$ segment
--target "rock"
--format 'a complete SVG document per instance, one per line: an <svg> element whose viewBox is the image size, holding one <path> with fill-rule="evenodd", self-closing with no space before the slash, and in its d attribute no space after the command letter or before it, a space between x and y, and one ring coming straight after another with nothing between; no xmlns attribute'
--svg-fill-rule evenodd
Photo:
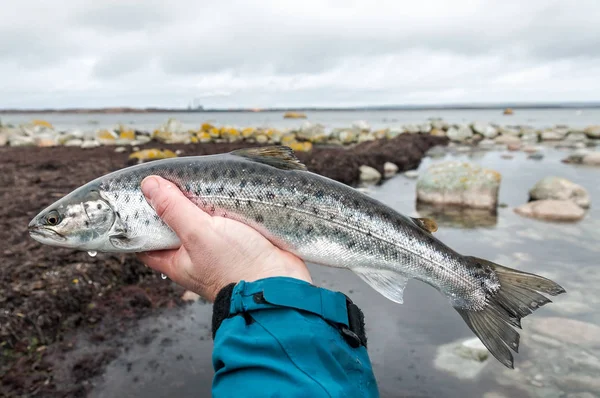
<svg viewBox="0 0 600 398"><path fill-rule="evenodd" d="M513 159L514 157L514 155L510 154L503 154L502 153L501 158L506 159Z"/></svg>
<svg viewBox="0 0 600 398"><path fill-rule="evenodd" d="M418 178L419 174L420 173L416 170L409 170L403 173L403 175L407 178L412 179L414 179Z"/></svg>
<svg viewBox="0 0 600 398"><path fill-rule="evenodd" d="M496 144L503 145L519 144L520 146L521 141L518 136L502 134L502 135L496 137L494 140Z"/></svg>
<svg viewBox="0 0 600 398"><path fill-rule="evenodd" d="M404 127L407 133L416 134L420 132L420 127L417 125L413 124L409 124Z"/></svg>
<svg viewBox="0 0 600 398"><path fill-rule="evenodd" d="M541 148L535 146L527 145L529 146L524 146L522 149L523 152L530 154L539 152Z"/></svg>
<svg viewBox="0 0 600 398"><path fill-rule="evenodd" d="M2 132L0 132L0 147L5 146L8 142L8 134L6 134Z"/></svg>
<svg viewBox="0 0 600 398"><path fill-rule="evenodd" d="M417 201L424 203L461 206L475 208L495 209L497 205L499 187L501 180L501 176L498 172L465 162L448 161L438 163L431 166L421 175L417 183Z"/></svg>
<svg viewBox="0 0 600 398"><path fill-rule="evenodd" d="M81 148L84 149L96 148L96 147L100 146L100 143L98 141L92 140L86 140L81 144Z"/></svg>
<svg viewBox="0 0 600 398"><path fill-rule="evenodd" d="M481 122L475 122L472 126L473 131L481 135L485 138L492 138L496 137L498 134L498 130L489 124Z"/></svg>
<svg viewBox="0 0 600 398"><path fill-rule="evenodd" d="M358 133L356 131L350 130L345 130L338 133L338 137L341 143L345 144L349 144L357 141L358 137Z"/></svg>
<svg viewBox="0 0 600 398"><path fill-rule="evenodd" d="M182 300L188 302L194 302L198 301L200 297L197 293L188 290L187 289L181 297Z"/></svg>
<svg viewBox="0 0 600 398"><path fill-rule="evenodd" d="M530 326L532 330L538 333L552 338L566 344L571 344L586 348L600 348L600 326L590 323L562 317L550 317L546 318L537 318L532 322Z"/></svg>
<svg viewBox="0 0 600 398"><path fill-rule="evenodd" d="M507 149L510 151L516 151L520 149L521 147L521 143L511 143L507 145Z"/></svg>
<svg viewBox="0 0 600 398"><path fill-rule="evenodd" d="M446 155L447 151L445 147L438 145L432 147L428 150L427 151L425 155L434 158L438 158L443 157Z"/></svg>
<svg viewBox="0 0 600 398"><path fill-rule="evenodd" d="M363 165L361 166L360 167L360 180L361 182L370 183L376 183L380 181L382 177L380 173L375 169L369 166Z"/></svg>
<svg viewBox="0 0 600 398"><path fill-rule="evenodd" d="M537 182L529 192L530 201L550 199L571 201L582 208L588 208L591 202L589 194L585 188L564 178L553 176L548 176Z"/></svg>
<svg viewBox="0 0 600 398"><path fill-rule="evenodd" d="M510 108L506 108L503 113L505 115L513 115L514 113L514 111Z"/></svg>
<svg viewBox="0 0 600 398"><path fill-rule="evenodd" d="M499 128L499 132L503 135L519 136L521 135L521 131L515 128L510 127L506 126L507 127L501 127Z"/></svg>
<svg viewBox="0 0 600 398"><path fill-rule="evenodd" d="M126 148L122 146L118 146L120 147L115 148L114 152L118 153L125 152L126 150Z"/></svg>
<svg viewBox="0 0 600 398"><path fill-rule="evenodd" d="M369 133L360 133L358 137L357 142L360 143L369 141L373 141L377 138L375 136Z"/></svg>
<svg viewBox="0 0 600 398"><path fill-rule="evenodd" d="M361 131L367 132L371 130L371 128L369 124L365 121L364 120L360 120L352 123L351 127L356 130Z"/></svg>
<svg viewBox="0 0 600 398"><path fill-rule="evenodd" d="M472 137L473 136L473 132L470 127L465 125L462 125L457 128L452 127L448 130L446 134L449 139L456 142L462 142Z"/></svg>
<svg viewBox="0 0 600 398"><path fill-rule="evenodd" d="M48 134L43 134L45 135L39 135L34 138L37 147L53 147L58 145L58 142L55 135L53 133L52 135Z"/></svg>
<svg viewBox="0 0 600 398"><path fill-rule="evenodd" d="M582 132L571 132L565 137L565 141L572 142L586 142L588 139L586 135Z"/></svg>
<svg viewBox="0 0 600 398"><path fill-rule="evenodd" d="M526 142L536 142L539 140L539 136L537 132L526 132L521 135L521 141Z"/></svg>
<svg viewBox="0 0 600 398"><path fill-rule="evenodd" d="M581 164L595 166L600 166L600 152L593 152L586 150L577 151L569 155L567 158L563 159L563 162L566 163Z"/></svg>
<svg viewBox="0 0 600 398"><path fill-rule="evenodd" d="M567 200L549 200L536 200L517 207L513 210L518 214L522 216L544 220L551 221L577 221L582 219L586 211L571 201Z"/></svg>
<svg viewBox="0 0 600 398"><path fill-rule="evenodd" d="M296 112L286 112L283 117L286 119L306 119L307 117L304 113Z"/></svg>
<svg viewBox="0 0 600 398"><path fill-rule="evenodd" d="M305 152L307 152L312 150L312 143L308 141L304 141L306 142L294 142L290 144L290 148L294 151Z"/></svg>
<svg viewBox="0 0 600 398"><path fill-rule="evenodd" d="M457 355L467 359L473 359L477 361L482 362L486 360L489 356L489 352L480 340L479 338L471 338L471 339L464 341L456 347L456 351Z"/></svg>
<svg viewBox="0 0 600 398"><path fill-rule="evenodd" d="M499 392L494 391L490 391L485 393L482 398L510 398L505 395Z"/></svg>
<svg viewBox="0 0 600 398"><path fill-rule="evenodd" d="M543 153L539 152L535 153L533 153L528 155L528 159L539 160L543 159L544 157Z"/></svg>
<svg viewBox="0 0 600 398"><path fill-rule="evenodd" d="M556 141L564 139L567 133L566 131L558 130L546 130L541 133L541 140L544 141Z"/></svg>
<svg viewBox="0 0 600 398"><path fill-rule="evenodd" d="M600 125L597 125L593 126L588 126L588 127L584 129L584 133L590 138L600 138Z"/></svg>
<svg viewBox="0 0 600 398"><path fill-rule="evenodd" d="M446 132L444 130L433 128L432 130L431 128L430 134L434 136L446 136Z"/></svg>
<svg viewBox="0 0 600 398"><path fill-rule="evenodd" d="M432 131L432 126L431 124L426 122L427 123L423 123L418 126L419 130L420 133L424 133L425 134L430 133L431 129Z"/></svg>
<svg viewBox="0 0 600 398"><path fill-rule="evenodd" d="M260 144L266 144L269 140L269 139L266 135L262 134L261 134L255 137L256 142Z"/></svg>
<svg viewBox="0 0 600 398"><path fill-rule="evenodd" d="M79 147L83 144L83 140L82 139L74 138L69 140L64 143L64 146L71 147L75 147L75 146Z"/></svg>
<svg viewBox="0 0 600 398"><path fill-rule="evenodd" d="M149 161L161 159L172 158L177 157L176 153L172 151L167 149L162 150L160 149L155 148L151 149L147 149L135 152L129 155L129 161L134 162L141 163Z"/></svg>
<svg viewBox="0 0 600 398"><path fill-rule="evenodd" d="M494 140L492 139L484 138L486 139L481 140L478 144L479 147L485 149L493 149L496 144Z"/></svg>
<svg viewBox="0 0 600 398"><path fill-rule="evenodd" d="M448 129L449 128L449 124L445 121L440 119L435 119L437 120L432 120L431 123L432 129L444 130L444 131Z"/></svg>
<svg viewBox="0 0 600 398"><path fill-rule="evenodd" d="M305 122L298 131L296 135L299 139L305 139L303 140L313 141L316 137L325 135L324 125L318 124L314 124L309 122Z"/></svg>
<svg viewBox="0 0 600 398"><path fill-rule="evenodd" d="M386 162L383 167L384 171L384 178L390 178L397 174L397 173L399 169L397 165L393 163L389 162Z"/></svg>
<svg viewBox="0 0 600 398"><path fill-rule="evenodd" d="M436 368L450 373L460 379L474 379L483 369L489 361L485 360L489 355L484 358L483 350L487 351L483 345L474 341L478 338L458 341L438 347L434 364Z"/></svg>
<svg viewBox="0 0 600 398"><path fill-rule="evenodd" d="M118 138L117 134L113 131L105 129L101 130L96 133L96 139L100 144L105 145L112 145L116 144L116 139Z"/></svg>
<svg viewBox="0 0 600 398"><path fill-rule="evenodd" d="M576 374L565 374L555 378L555 382L561 389L569 391L590 391L600 393L600 378L593 376L584 375Z"/></svg>

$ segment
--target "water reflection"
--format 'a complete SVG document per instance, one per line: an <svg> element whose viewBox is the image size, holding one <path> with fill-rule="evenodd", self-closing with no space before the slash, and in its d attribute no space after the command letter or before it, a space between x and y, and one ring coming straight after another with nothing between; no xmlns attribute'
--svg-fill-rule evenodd
<svg viewBox="0 0 600 398"><path fill-rule="evenodd" d="M497 212L484 209L477 209L455 206L439 206L417 202L416 209L420 217L432 218L441 227L463 228L470 229L484 227L484 228L496 226L498 219Z"/></svg>

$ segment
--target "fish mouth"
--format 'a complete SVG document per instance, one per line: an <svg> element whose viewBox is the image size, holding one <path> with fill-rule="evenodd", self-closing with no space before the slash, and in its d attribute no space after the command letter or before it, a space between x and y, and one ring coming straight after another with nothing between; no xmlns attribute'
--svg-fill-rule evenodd
<svg viewBox="0 0 600 398"><path fill-rule="evenodd" d="M56 240L61 241L65 241L68 239L56 231L42 226L29 226L28 229L30 236L34 238L38 237Z"/></svg>

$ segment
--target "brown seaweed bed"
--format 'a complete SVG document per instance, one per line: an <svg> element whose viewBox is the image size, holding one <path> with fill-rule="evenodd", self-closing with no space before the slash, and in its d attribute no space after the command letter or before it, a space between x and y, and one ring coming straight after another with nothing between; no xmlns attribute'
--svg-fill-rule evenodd
<svg viewBox="0 0 600 398"><path fill-rule="evenodd" d="M0 396L85 396L89 388L87 380L102 373L104 367L122 349L118 337L141 317L184 305L180 297L185 290L172 283L166 283L153 271L147 268L132 255L110 255L94 258L83 252L40 245L29 237L26 228L30 220L38 211L87 181L126 166L128 162L128 151L117 153L112 146L84 150L70 147L38 148L6 148L0 148L0 304ZM330 147L316 147L310 152L298 152L297 156L310 170L350 185L358 183L360 165L369 165L383 172L383 164L388 161L395 163L403 171L417 168L426 151L434 145L447 145L447 138L406 133L393 139L366 142L350 148ZM158 147L184 151L181 156L222 153L250 145L229 143L225 144L158 145ZM79 337L83 333L90 342L102 342L102 350L75 350ZM157 147L155 143L149 143L141 148Z"/></svg>

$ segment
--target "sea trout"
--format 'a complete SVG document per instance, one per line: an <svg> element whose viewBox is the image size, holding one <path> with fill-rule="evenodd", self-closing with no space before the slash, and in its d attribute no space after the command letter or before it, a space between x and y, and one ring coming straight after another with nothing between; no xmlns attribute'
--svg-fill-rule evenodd
<svg viewBox="0 0 600 398"><path fill-rule="evenodd" d="M292 149L282 146L267 147L243 149L223 154L166 159L128 167L100 177L80 187L40 212L29 224L30 235L41 243L91 252L139 252L177 248L181 245L178 237L161 219L146 200L141 190L141 182L146 176L157 175L171 181L196 205L212 216L230 218L251 226L280 248L294 254L307 262L326 266L350 269L383 296L397 303L403 303L403 291L408 280L416 279L434 287L445 297L492 354L508 368L513 368L513 351L518 352L520 320L551 301L540 292L554 296L566 292L561 286L543 277L509 268L483 259L459 254L432 235L438 228L433 220L408 217L349 186L310 172L294 155Z"/></svg>

